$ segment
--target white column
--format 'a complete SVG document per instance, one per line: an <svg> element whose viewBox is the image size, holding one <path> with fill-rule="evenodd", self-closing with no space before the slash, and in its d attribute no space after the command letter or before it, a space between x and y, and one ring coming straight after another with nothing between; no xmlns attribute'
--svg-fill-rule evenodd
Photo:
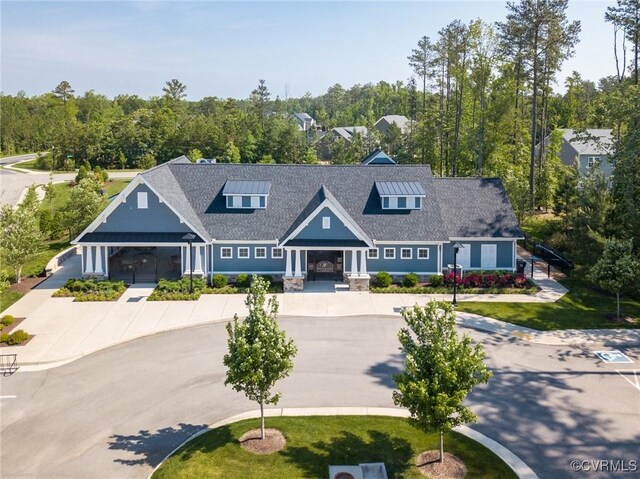
<svg viewBox="0 0 640 479"><path fill-rule="evenodd" d="M185 249L186 249L185 254L185 258L184 273L189 273L191 269L191 249L188 245Z"/></svg>
<svg viewBox="0 0 640 479"><path fill-rule="evenodd" d="M108 277L109 273L109 247L107 246L104 247L105 261L105 276Z"/></svg>
<svg viewBox="0 0 640 479"><path fill-rule="evenodd" d="M99 274L103 273L102 262L102 250L103 248L97 245L96 250L95 273Z"/></svg>
<svg viewBox="0 0 640 479"><path fill-rule="evenodd" d="M194 272L199 273L203 272L202 271L202 266L201 255L202 251L201 250L201 246L196 246L195 249L196 257L195 259Z"/></svg>
<svg viewBox="0 0 640 479"><path fill-rule="evenodd" d="M86 249L87 253L85 261L85 274L89 274L93 273L93 267L92 246L87 246Z"/></svg>
<svg viewBox="0 0 640 479"><path fill-rule="evenodd" d="M367 267L366 262L367 250L361 250L360 253L361 253L360 264L360 275L366 275L367 273Z"/></svg>
<svg viewBox="0 0 640 479"><path fill-rule="evenodd" d="M301 250L296 248L295 253L295 271L294 276L297 277L302 277L301 258Z"/></svg>
<svg viewBox="0 0 640 479"><path fill-rule="evenodd" d="M358 251L354 249L351 252L351 267L350 271L352 275L356 275L358 274L357 269L357 255Z"/></svg>
<svg viewBox="0 0 640 479"><path fill-rule="evenodd" d="M293 276L292 272L291 255L291 251L288 247L285 251L286 251L286 262L285 277L291 277Z"/></svg>

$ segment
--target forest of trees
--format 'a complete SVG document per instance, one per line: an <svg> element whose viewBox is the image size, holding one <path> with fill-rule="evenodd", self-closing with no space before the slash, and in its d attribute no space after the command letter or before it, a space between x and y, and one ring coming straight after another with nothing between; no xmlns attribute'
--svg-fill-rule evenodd
<svg viewBox="0 0 640 479"><path fill-rule="evenodd" d="M23 92L1 96L0 150L4 154L40 151L49 153L41 160L46 168L67 169L86 163L103 168L148 168L186 153L232 162L316 163L315 132L301 133L291 113L306 112L326 128L360 124L372 130L374 122L385 114L402 114L414 121L406 134L395 128L382 138L375 134L331 147L336 163L357 162L378 144L402 163L429 163L437 176L496 176L502 178L515 210L521 218L536 211L551 210L562 216L564 229L555 240L563 250L589 257L601 250L604 237L615 236L634 239L636 250L640 244L640 92L638 78L638 54L640 39L639 0L621 0L601 13L612 28L612 60L616 73L595 83L574 72L564 82L564 94L557 93L558 72L579 41L580 24L566 17L567 0L522 0L507 4L505 20L493 25L478 19L467 24L456 20L442 27L435 38L422 37L406 57L414 75L405 81L370 83L347 88L335 83L324 95L274 99L263 79L246 99L224 99L213 96L196 101L186 100L187 86L174 78L158 88L160 96L147 99L125 94L110 99L91 90L79 96L65 80L47 94L29 97ZM557 158L560 138L552 132L559 128L612 128L614 132L614 175L610 187L596 173L580 181L574 169L563 166ZM547 146L540 140L551 136Z"/></svg>

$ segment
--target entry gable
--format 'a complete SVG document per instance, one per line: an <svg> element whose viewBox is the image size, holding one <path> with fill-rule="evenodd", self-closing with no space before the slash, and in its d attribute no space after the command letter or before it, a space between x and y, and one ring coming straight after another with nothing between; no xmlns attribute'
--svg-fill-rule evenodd
<svg viewBox="0 0 640 479"><path fill-rule="evenodd" d="M171 206L149 185L141 177L137 177L123 190L72 243L82 242L83 237L90 233L98 234L153 233L195 233L201 236L195 229L191 227L179 213Z"/></svg>
<svg viewBox="0 0 640 479"><path fill-rule="evenodd" d="M372 247L372 241L340 204L334 196L323 186L320 193L323 200L307 217L302 219L295 229L282 242L283 247L286 243L307 244L311 245L314 241L318 241L320 245L328 242L340 242L344 245L368 247Z"/></svg>

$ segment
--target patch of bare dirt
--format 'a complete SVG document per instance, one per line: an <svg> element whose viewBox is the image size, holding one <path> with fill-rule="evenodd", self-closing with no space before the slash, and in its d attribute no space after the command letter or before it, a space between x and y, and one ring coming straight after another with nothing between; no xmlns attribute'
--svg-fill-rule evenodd
<svg viewBox="0 0 640 479"><path fill-rule="evenodd" d="M278 429L265 429L265 438L261 440L261 429L257 429L249 431L240 437L239 441L242 448L247 451L254 454L271 454L282 450L285 446L286 440L283 434Z"/></svg>
<svg viewBox="0 0 640 479"><path fill-rule="evenodd" d="M22 279L20 283L15 283L10 285L8 289L14 291L24 294L28 293L32 289L34 288L42 282L47 279L44 275L43 277L26 277Z"/></svg>
<svg viewBox="0 0 640 479"><path fill-rule="evenodd" d="M429 450L418 455L416 459L416 465L421 473L425 476L434 479L461 479L465 477L467 470L462 460L456 456L447 452L444 453L444 459L442 463L439 462L440 450Z"/></svg>

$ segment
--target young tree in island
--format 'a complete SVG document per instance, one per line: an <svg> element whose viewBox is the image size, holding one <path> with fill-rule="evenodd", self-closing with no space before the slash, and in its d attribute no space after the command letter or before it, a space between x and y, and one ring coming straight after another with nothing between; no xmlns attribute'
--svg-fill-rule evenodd
<svg viewBox="0 0 640 479"><path fill-rule="evenodd" d="M244 392L247 398L260 404L261 416L261 439L265 438L264 417L264 404L278 404L281 394L272 392L275 383L288 376L293 367L293 358L298 351L292 339L287 339L285 332L279 329L277 322L278 303L275 297L270 298L265 309L265 300L269 285L267 281L254 275L245 303L249 311L248 316L240 323L236 314L233 322L227 325L229 353L224 356L223 363L228 369L224 385L231 385L234 390Z"/></svg>
<svg viewBox="0 0 640 479"><path fill-rule="evenodd" d="M640 281L640 259L632 253L632 240L625 241L613 238L606 241L604 251L599 259L591 269L588 275L589 280L608 292L615 293L617 302L617 319L620 320L620 294L638 289Z"/></svg>
<svg viewBox="0 0 640 479"><path fill-rule="evenodd" d="M443 434L456 426L474 421L478 419L463 402L466 397L476 385L487 382L493 376L484 363L485 354L481 345L472 346L470 337L466 334L460 339L456 333L455 314L453 307L449 302L432 302L423 307L416 305L403 311L402 315L408 327L402 328L398 334L402 352L406 355L404 371L394 375L393 378L398 388L393 394L394 403L409 410L413 425L427 432L440 432L440 462L443 462L444 446Z"/></svg>
<svg viewBox="0 0 640 479"><path fill-rule="evenodd" d="M35 192L35 186L31 186L23 202L15 208L9 205L5 205L0 212L0 257L3 263L14 271L16 284L21 282L23 264L43 248L44 240L39 228L39 224L37 212L39 205L39 201Z"/></svg>

